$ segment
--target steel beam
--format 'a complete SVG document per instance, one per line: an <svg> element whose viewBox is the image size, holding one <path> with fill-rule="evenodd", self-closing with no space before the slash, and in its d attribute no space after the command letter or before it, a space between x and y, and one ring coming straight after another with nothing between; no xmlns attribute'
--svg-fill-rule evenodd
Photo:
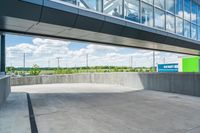
<svg viewBox="0 0 200 133"><path fill-rule="evenodd" d="M0 75L5 75L5 67L6 69L5 64L5 59L6 61L5 56L6 58L5 53L5 35L1 34L0 35Z"/></svg>

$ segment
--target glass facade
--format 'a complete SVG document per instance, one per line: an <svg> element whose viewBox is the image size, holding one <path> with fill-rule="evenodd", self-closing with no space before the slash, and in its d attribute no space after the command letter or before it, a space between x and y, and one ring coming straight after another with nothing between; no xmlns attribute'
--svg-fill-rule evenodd
<svg viewBox="0 0 200 133"><path fill-rule="evenodd" d="M198 7L196 3L192 2L192 6L191 17L191 22L195 23L196 25L197 21L197 15Z"/></svg>
<svg viewBox="0 0 200 133"><path fill-rule="evenodd" d="M184 23L184 36L188 38L190 38L191 30L190 23L189 22L185 20Z"/></svg>
<svg viewBox="0 0 200 133"><path fill-rule="evenodd" d="M197 24L200 25L200 6L198 6L197 19Z"/></svg>
<svg viewBox="0 0 200 133"><path fill-rule="evenodd" d="M156 28L164 29L165 27L165 12L159 9L154 9L154 18L155 16L154 23Z"/></svg>
<svg viewBox="0 0 200 133"><path fill-rule="evenodd" d="M147 26L153 27L153 7L145 3L142 3L141 7L142 5L141 10L141 23Z"/></svg>
<svg viewBox="0 0 200 133"><path fill-rule="evenodd" d="M190 21L191 13L191 0L184 0L184 19L188 20L189 21Z"/></svg>
<svg viewBox="0 0 200 133"><path fill-rule="evenodd" d="M144 0L142 1L153 5L153 0Z"/></svg>
<svg viewBox="0 0 200 133"><path fill-rule="evenodd" d="M123 0L103 0L103 13L113 16L122 18L123 16L123 11L124 13L123 9L124 5L123 4Z"/></svg>
<svg viewBox="0 0 200 133"><path fill-rule="evenodd" d="M197 26L193 24L191 26L191 38L195 40L197 39Z"/></svg>
<svg viewBox="0 0 200 133"><path fill-rule="evenodd" d="M176 12L175 11L175 0L166 0L166 10L172 13Z"/></svg>
<svg viewBox="0 0 200 133"><path fill-rule="evenodd" d="M175 10L176 8L175 12L177 16L182 17L183 17L183 0L176 0L175 3Z"/></svg>
<svg viewBox="0 0 200 133"><path fill-rule="evenodd" d="M200 40L200 27L198 27L198 40Z"/></svg>
<svg viewBox="0 0 200 133"><path fill-rule="evenodd" d="M183 35L183 19L182 19L178 17L176 17L176 33L180 35Z"/></svg>
<svg viewBox="0 0 200 133"><path fill-rule="evenodd" d="M76 1L78 6L80 7L89 9L97 11L101 11L101 0L78 0Z"/></svg>
<svg viewBox="0 0 200 133"><path fill-rule="evenodd" d="M171 32L175 32L175 17L172 15L168 13L166 15L166 30Z"/></svg>
<svg viewBox="0 0 200 133"><path fill-rule="evenodd" d="M125 2L124 6L126 7L124 7L125 19L126 19L137 22L139 22L140 18L139 20L139 0L127 0L123 1Z"/></svg>
<svg viewBox="0 0 200 133"><path fill-rule="evenodd" d="M160 8L164 9L165 5L164 7L165 4L165 1L163 0L154 0L154 5Z"/></svg>
<svg viewBox="0 0 200 133"><path fill-rule="evenodd" d="M59 0L62 1L67 2L67 3L76 5L82 8L90 9L91 10L96 11L109 15L117 17L134 22L143 24L143 25L158 29L165 30L172 33L189 38L200 41L200 5L197 0Z"/></svg>

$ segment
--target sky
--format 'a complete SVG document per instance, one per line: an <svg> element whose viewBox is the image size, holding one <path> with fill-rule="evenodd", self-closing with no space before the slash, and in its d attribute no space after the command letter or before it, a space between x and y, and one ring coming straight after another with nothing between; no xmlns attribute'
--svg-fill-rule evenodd
<svg viewBox="0 0 200 133"><path fill-rule="evenodd" d="M118 47L114 46L102 45L92 43L80 42L68 40L59 40L46 38L42 38L27 36L20 36L8 34L6 36L6 65L9 66L19 67L23 67L24 63L24 56L25 58L25 67L32 67L35 63L41 67L58 67L58 57L59 59L59 63L60 67L73 67L86 66L86 58L88 54L88 66L118 66L147 67L151 67L153 63L153 51L151 50L138 49L125 47ZM184 55L172 53L163 52L155 51L156 59L156 64L169 63L177 63L179 58Z"/></svg>

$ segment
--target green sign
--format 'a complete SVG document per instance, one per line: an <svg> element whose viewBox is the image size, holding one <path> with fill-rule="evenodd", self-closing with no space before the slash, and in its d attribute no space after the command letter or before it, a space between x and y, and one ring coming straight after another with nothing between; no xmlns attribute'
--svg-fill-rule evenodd
<svg viewBox="0 0 200 133"><path fill-rule="evenodd" d="M196 56L192 56L194 57L188 57L182 58L182 71L185 72L200 72L200 57Z"/></svg>

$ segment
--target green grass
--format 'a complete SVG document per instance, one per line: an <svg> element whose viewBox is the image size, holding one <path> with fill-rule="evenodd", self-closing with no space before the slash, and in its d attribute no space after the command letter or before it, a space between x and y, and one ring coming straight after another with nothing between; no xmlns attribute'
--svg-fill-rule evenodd
<svg viewBox="0 0 200 133"><path fill-rule="evenodd" d="M153 69L151 68L140 67L136 68L125 67L111 66L97 66L95 67L85 67L67 68L39 68L41 71L39 75L45 75L62 74L67 74L84 73L100 73L117 72L153 72ZM31 68L24 68L26 69L20 68L7 68L7 74L10 75L30 75L30 72Z"/></svg>

